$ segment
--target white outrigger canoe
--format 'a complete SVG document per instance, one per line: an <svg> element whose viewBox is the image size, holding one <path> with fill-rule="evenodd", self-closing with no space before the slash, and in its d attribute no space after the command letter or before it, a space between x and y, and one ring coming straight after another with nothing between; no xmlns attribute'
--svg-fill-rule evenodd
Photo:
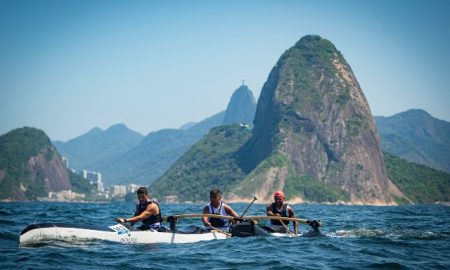
<svg viewBox="0 0 450 270"><path fill-rule="evenodd" d="M194 226L190 228L192 230L177 230L164 232L149 230L142 231L119 224L109 226L87 225L60 223L42 223L29 225L21 232L20 239L20 246L31 246L54 241L63 241L73 243L104 241L116 242L126 244L174 243L189 243L230 238L232 236L243 237L255 235L294 236L292 233L270 233L253 224L246 227L247 229L241 233L228 233L218 230L214 230L208 231ZM250 216L243 218L246 220L273 219L296 221L302 223L309 224L309 221L299 219L278 217L256 216ZM209 214L187 214L171 216L172 220L175 218L193 218L205 216L211 217L233 219L232 217ZM317 225L315 229L318 233ZM303 235L294 235L298 237ZM237 224L236 228L240 227Z"/></svg>
<svg viewBox="0 0 450 270"><path fill-rule="evenodd" d="M58 223L44 223L27 226L21 233L20 238L20 245L23 246L38 244L43 242L56 241L65 241L73 243L80 243L90 241L107 241L128 244L170 243L190 243L218 239L224 239L228 237L226 234L214 231L199 233L161 232L149 230L144 231L129 229L121 224L110 226L102 226L82 225Z"/></svg>

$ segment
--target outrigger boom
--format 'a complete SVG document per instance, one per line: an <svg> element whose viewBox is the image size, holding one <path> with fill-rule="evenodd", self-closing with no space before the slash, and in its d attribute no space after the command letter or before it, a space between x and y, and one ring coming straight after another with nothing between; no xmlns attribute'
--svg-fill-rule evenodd
<svg viewBox="0 0 450 270"><path fill-rule="evenodd" d="M167 216L162 217L164 221L168 221L172 218L203 218L201 217L218 218L232 220L278 220L289 221L298 222L304 224L308 224L308 225L314 221L311 220L285 217L277 216L252 216L236 217L228 216L213 214L179 214L175 215ZM319 225L319 227L323 227L323 225L320 221L316 221Z"/></svg>

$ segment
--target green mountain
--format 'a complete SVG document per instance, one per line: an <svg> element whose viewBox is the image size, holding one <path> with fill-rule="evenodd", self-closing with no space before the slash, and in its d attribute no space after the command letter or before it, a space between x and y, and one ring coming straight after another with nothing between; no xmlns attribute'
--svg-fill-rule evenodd
<svg viewBox="0 0 450 270"><path fill-rule="evenodd" d="M388 153L384 152L384 158L389 178L394 182L397 187L406 195L408 199L415 203L425 203L446 202L450 202L450 173L445 172L407 161L403 159L394 156Z"/></svg>
<svg viewBox="0 0 450 270"><path fill-rule="evenodd" d="M219 187L224 190L228 190L235 184L241 181L246 176L239 167L234 153L251 137L251 131L236 124L229 126L220 126L214 128L204 137L179 158L175 164L161 177L150 187L152 196L157 196L159 200L170 201L207 201L209 190L214 187Z"/></svg>
<svg viewBox="0 0 450 270"><path fill-rule="evenodd" d="M82 135L66 142L54 141L53 143L60 153L69 160L69 167L79 171L85 169L92 170L96 170L103 162L116 159L141 142L144 136L128 128L123 124L116 124L104 131L97 127Z"/></svg>
<svg viewBox="0 0 450 270"><path fill-rule="evenodd" d="M261 200L270 200L272 191L279 189L284 190L289 199L301 201L348 201L353 203L390 204L398 200L406 200L404 194L388 179L381 150L379 137L368 104L350 67L341 54L331 42L318 36L306 36L283 54L270 73L259 98L251 138L235 152L228 155L233 159L227 161L231 166L225 166L220 162L213 163L216 168L233 168L227 171L213 172L208 176L216 179L215 185L221 187L233 182L227 198L244 199L246 194L257 194ZM184 199L179 191L186 189L185 184L177 185L181 175L176 169L171 169L151 186L162 199L177 196ZM193 173L189 183L198 182L197 186L208 189L210 180ZM177 162L177 167L190 171L192 164ZM170 191L160 187L177 186L176 190ZM241 181L229 180L230 176L240 177ZM192 194L186 200L197 200L196 195ZM204 160L195 160L196 163L208 163L209 159ZM183 156L181 160L193 160Z"/></svg>
<svg viewBox="0 0 450 270"><path fill-rule="evenodd" d="M433 117L423 110L413 109L388 117L375 117L378 129L381 136L382 147L384 151L391 153L396 156L400 157L409 161L425 165L434 168L450 172L450 123Z"/></svg>
<svg viewBox="0 0 450 270"><path fill-rule="evenodd" d="M58 191L71 189L76 192L83 192L90 191L90 187L88 182L68 171L60 156L45 133L38 129L27 127L13 130L4 135L0 136L0 200L24 201L33 200L38 197L47 196L49 191Z"/></svg>

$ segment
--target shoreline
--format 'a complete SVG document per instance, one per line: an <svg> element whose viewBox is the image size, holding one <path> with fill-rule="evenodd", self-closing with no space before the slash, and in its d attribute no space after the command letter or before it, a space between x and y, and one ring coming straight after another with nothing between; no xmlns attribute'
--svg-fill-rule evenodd
<svg viewBox="0 0 450 270"><path fill-rule="evenodd" d="M291 205L318 205L341 206L367 206L390 207L410 205L437 205L450 206L450 202L443 202L439 201L432 203L420 203L400 204L396 204L368 203L363 203L359 201L355 202L346 202L342 201L334 202L318 202L299 200L286 200L285 202ZM53 203L82 203L86 204L90 203L99 204L104 204L121 202L125 202L124 200L120 201L89 201L73 200L67 201L45 200L27 201L23 201L1 200L0 203L34 203L38 202ZM159 204L172 204L176 205L187 204L208 204L208 201L202 201L194 202L190 201L182 202L174 201L168 202L160 201ZM241 203L249 203L253 200L248 199L238 200L237 199L227 200L226 197L223 201L228 204ZM270 204L274 201L268 201L264 200L260 201L256 200L253 204ZM133 203L137 203L134 200Z"/></svg>

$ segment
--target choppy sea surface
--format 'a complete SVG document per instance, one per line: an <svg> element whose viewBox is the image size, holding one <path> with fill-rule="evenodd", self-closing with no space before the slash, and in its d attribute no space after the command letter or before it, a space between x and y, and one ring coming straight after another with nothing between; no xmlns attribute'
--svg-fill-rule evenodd
<svg viewBox="0 0 450 270"><path fill-rule="evenodd" d="M186 244L152 244L130 245L106 242L99 242L82 244L54 243L37 247L19 247L19 236L22 229L31 223L57 222L99 225L114 225L113 217L130 217L135 204L128 202L101 204L32 202L34 203L0 203L0 269L163 269L167 270L174 269L450 269L450 206L426 205L387 207L362 206L312 205L295 205L294 209L299 218L320 219L324 224L322 231L326 236L315 238L262 237L236 238ZM200 213L204 205L195 204L167 205L162 204L161 208L164 215L187 213ZM248 212L249 216L264 214L264 205L254 204ZM248 204L230 204L238 213L242 213ZM200 220L186 220L179 223L179 227L192 224L201 225ZM301 225L299 230L306 231L308 227Z"/></svg>

